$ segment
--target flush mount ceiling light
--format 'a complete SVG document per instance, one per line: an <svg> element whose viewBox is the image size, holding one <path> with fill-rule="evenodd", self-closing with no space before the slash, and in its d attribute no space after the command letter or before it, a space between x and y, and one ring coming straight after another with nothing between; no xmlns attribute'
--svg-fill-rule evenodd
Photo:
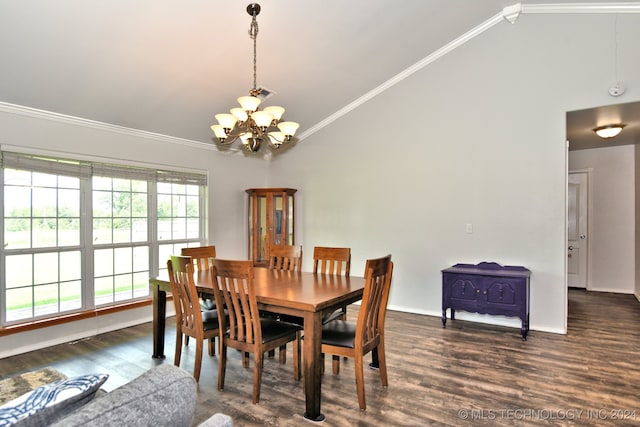
<svg viewBox="0 0 640 427"><path fill-rule="evenodd" d="M624 124L610 124L608 125L600 126L593 129L593 130L600 138L607 139L612 138L618 135L626 125Z"/></svg>
<svg viewBox="0 0 640 427"><path fill-rule="evenodd" d="M297 122L281 121L285 108L278 106L270 106L259 110L261 89L257 88L256 41L258 33L258 24L256 18L261 9L259 4L253 2L247 6L247 13L252 16L249 32L249 36L253 41L253 87L249 92L249 96L238 97L240 107L232 108L229 113L217 114L215 116L219 123L210 127L219 141L222 145L229 145L239 139L247 152L258 152L264 140L268 140L272 148L277 149L284 143L290 141L299 126Z"/></svg>

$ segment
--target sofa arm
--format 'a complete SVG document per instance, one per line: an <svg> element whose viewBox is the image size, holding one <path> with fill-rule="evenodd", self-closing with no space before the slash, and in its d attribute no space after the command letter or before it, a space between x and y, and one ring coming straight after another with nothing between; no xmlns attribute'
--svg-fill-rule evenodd
<svg viewBox="0 0 640 427"><path fill-rule="evenodd" d="M185 371L170 364L164 364L155 367L128 383L97 399L76 410L68 416L58 421L54 426L76 427L95 427L124 426L131 427L152 426L191 427L196 406L196 383L193 377Z"/></svg>

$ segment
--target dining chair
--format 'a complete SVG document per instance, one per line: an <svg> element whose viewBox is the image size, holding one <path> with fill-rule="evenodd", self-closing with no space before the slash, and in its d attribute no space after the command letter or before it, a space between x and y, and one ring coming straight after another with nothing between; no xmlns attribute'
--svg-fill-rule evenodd
<svg viewBox="0 0 640 427"><path fill-rule="evenodd" d="M191 257L195 267L197 271L205 271L209 269L211 265L211 261L216 257L216 248L213 244L208 246L190 247L186 247L181 249L181 255Z"/></svg>
<svg viewBox="0 0 640 427"><path fill-rule="evenodd" d="M344 276L348 278L350 274L351 256L351 249L339 247L324 247L314 246L313 261L314 259L313 270L313 274L325 274L341 276L344 268ZM343 320L347 320L347 306L345 305L333 312L328 314L323 317L323 324L339 319Z"/></svg>
<svg viewBox="0 0 640 427"><path fill-rule="evenodd" d="M253 404L258 403L260 398L261 379L264 362L264 352L283 346L289 342L293 342L293 361L294 379L299 381L301 376L300 363L300 339L302 328L298 325L267 318L262 318L259 314L258 306L254 286L254 269L252 261L235 261L215 259L211 271L214 282L213 290L217 306L227 306L228 315L221 318L219 359L218 390L224 390L225 375L227 359L227 347L235 348L241 351L243 358L248 357L249 352L254 354Z"/></svg>
<svg viewBox="0 0 640 427"><path fill-rule="evenodd" d="M211 265L211 260L216 257L216 249L214 245L209 245L207 246L191 247L181 248L181 255L191 257L194 267L196 271L208 271ZM203 312L209 310L215 310L215 301L208 298L199 298L200 305ZM215 355L215 346L211 340L210 342L210 354ZM185 336L185 345L188 345L189 337Z"/></svg>
<svg viewBox="0 0 640 427"><path fill-rule="evenodd" d="M269 259L268 268L275 270L282 271L301 272L302 258L302 246L288 245L272 245L269 249ZM262 316L302 325L304 320L293 316L277 314L266 312L261 312ZM279 349L279 359L281 363L286 363L286 344ZM269 357L275 356L275 349L269 352Z"/></svg>
<svg viewBox="0 0 640 427"><path fill-rule="evenodd" d="M339 373L339 356L354 358L356 383L359 406L362 411L366 409L364 381L364 355L375 350L377 354L381 382L384 387L388 386L384 341L384 325L393 269L393 263L390 255L380 258L367 260L365 268L365 286L357 322L351 322L337 319L322 326L322 354L333 354L334 375Z"/></svg>
<svg viewBox="0 0 640 427"><path fill-rule="evenodd" d="M219 317L216 310L201 311L198 294L196 289L192 259L186 256L171 256L167 263L176 314L176 339L174 361L174 365L179 367L181 358L182 335L193 337L196 341L196 352L194 366L194 378L199 381L201 369L203 348L205 339L209 339L209 356L213 355L213 341L219 334Z"/></svg>
<svg viewBox="0 0 640 427"><path fill-rule="evenodd" d="M302 260L302 246L286 245L274 245L269 248L269 259L268 268L278 270L301 272Z"/></svg>

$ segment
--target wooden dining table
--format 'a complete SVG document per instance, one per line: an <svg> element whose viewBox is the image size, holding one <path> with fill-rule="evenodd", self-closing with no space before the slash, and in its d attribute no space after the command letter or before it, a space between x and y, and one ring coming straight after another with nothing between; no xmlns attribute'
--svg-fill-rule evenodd
<svg viewBox="0 0 640 427"><path fill-rule="evenodd" d="M254 285L258 304L261 310L304 318L303 363L303 374L305 397L305 418L314 421L322 421L326 418L321 412L321 379L322 375L321 364L323 360L321 355L322 321L323 315L346 305L362 299L365 282L363 277L345 277L305 272L280 271L255 267ZM153 358L164 358L164 343L166 308L166 293L171 291L168 275L158 277L154 277L149 280L153 298ZM213 298L212 293L213 282L209 271L195 272L196 285L200 295Z"/></svg>

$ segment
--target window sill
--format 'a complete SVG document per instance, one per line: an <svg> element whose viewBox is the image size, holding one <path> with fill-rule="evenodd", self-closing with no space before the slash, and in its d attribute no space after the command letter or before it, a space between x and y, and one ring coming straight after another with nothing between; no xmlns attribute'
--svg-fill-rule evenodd
<svg viewBox="0 0 640 427"><path fill-rule="evenodd" d="M79 312L61 315L53 318L50 318L12 325L0 328L0 337L14 334L72 322L89 318L102 316L128 310L152 305L152 298L143 299L105 307L97 308L93 310Z"/></svg>

